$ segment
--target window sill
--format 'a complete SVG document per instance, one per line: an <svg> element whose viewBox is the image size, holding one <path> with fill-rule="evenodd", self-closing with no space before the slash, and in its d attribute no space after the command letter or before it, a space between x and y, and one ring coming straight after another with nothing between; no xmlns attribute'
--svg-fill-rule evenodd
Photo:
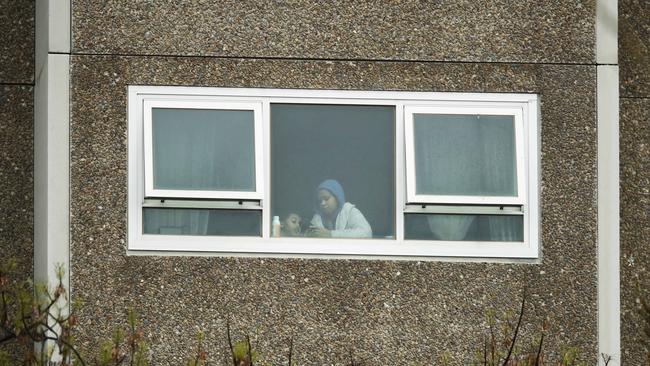
<svg viewBox="0 0 650 366"><path fill-rule="evenodd" d="M174 252L214 253L218 255L238 255L247 254L257 256L309 256L314 255L326 258L341 256L369 259L380 257L391 259L407 258L430 258L447 257L470 258L508 258L535 259L539 257L536 247L523 242L482 242L460 241L439 241L382 239L350 239L340 238L322 239L300 238L272 238L268 239L247 237L211 237L163 235L140 235L130 238L128 250L142 253Z"/></svg>

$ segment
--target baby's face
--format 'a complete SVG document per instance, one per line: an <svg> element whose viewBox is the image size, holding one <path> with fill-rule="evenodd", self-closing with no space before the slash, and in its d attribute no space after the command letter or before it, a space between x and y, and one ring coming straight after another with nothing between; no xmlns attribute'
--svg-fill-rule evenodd
<svg viewBox="0 0 650 366"><path fill-rule="evenodd" d="M284 235L289 236L296 236L300 235L301 231L301 226L300 228L301 221L301 217L296 214L289 214L283 223L283 227L282 227Z"/></svg>

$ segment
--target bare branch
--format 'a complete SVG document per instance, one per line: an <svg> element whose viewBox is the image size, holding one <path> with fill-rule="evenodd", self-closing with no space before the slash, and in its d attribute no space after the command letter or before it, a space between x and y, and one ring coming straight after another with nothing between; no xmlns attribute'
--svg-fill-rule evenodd
<svg viewBox="0 0 650 366"><path fill-rule="evenodd" d="M292 366L292 362L293 344L293 335L290 339L289 349L288 358L288 366Z"/></svg>
<svg viewBox="0 0 650 366"><path fill-rule="evenodd" d="M487 343L487 339L484 335L484 340L483 357L484 355L483 361L483 365L486 366L488 365L488 360Z"/></svg>
<svg viewBox="0 0 650 366"><path fill-rule="evenodd" d="M612 358L612 356L604 353L601 353L601 357L603 360L605 366L606 366L611 362Z"/></svg>
<svg viewBox="0 0 650 366"><path fill-rule="evenodd" d="M251 346L250 338L247 334L246 336L247 348L247 352L250 366L253 366L252 347Z"/></svg>
<svg viewBox="0 0 650 366"><path fill-rule="evenodd" d="M522 321L524 313L526 297L526 288L524 288L523 293L521 307L520 309L518 321L516 326L514 332L508 352L508 353L505 359L504 358L503 366L507 366L507 364L512 354L516 341L518 334Z"/></svg>
<svg viewBox="0 0 650 366"><path fill-rule="evenodd" d="M543 343L545 335L544 331L542 331L538 348L535 361L535 366L540 366L541 357L543 345Z"/></svg>
<svg viewBox="0 0 650 366"><path fill-rule="evenodd" d="M6 329L7 334L4 337L0 338L0 344L1 344L10 340L16 338L16 336L14 333L7 330Z"/></svg>
<svg viewBox="0 0 650 366"><path fill-rule="evenodd" d="M231 332L229 322L229 318L226 323L227 334L227 338L230 350L233 363L234 366L238 366L237 363L231 337Z"/></svg>

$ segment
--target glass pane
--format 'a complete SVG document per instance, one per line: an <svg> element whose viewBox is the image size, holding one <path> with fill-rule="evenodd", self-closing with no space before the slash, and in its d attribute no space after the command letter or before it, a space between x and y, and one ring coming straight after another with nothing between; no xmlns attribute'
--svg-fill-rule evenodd
<svg viewBox="0 0 650 366"><path fill-rule="evenodd" d="M154 184L155 189L250 191L255 191L254 116L253 111L231 110L211 110L154 108L152 112Z"/></svg>
<svg viewBox="0 0 650 366"><path fill-rule="evenodd" d="M460 241L490 241L523 242L523 215L491 215L437 214L405 214L405 238L416 240L437 240Z"/></svg>
<svg viewBox="0 0 650 366"><path fill-rule="evenodd" d="M361 238L394 238L394 205L395 189L394 152L395 108L390 106L276 104L271 104L271 209L273 217L277 215L284 224L283 236L325 235L329 232L334 237ZM331 198L327 207L318 202L319 189L321 185ZM296 221L300 221L302 225L296 227Z"/></svg>
<svg viewBox="0 0 650 366"><path fill-rule="evenodd" d="M255 210L198 209L143 208L143 234L180 235L221 236L261 236L261 211Z"/></svg>
<svg viewBox="0 0 650 366"><path fill-rule="evenodd" d="M517 181L514 124L514 116L414 114L416 194L441 195L502 196L517 196Z"/></svg>

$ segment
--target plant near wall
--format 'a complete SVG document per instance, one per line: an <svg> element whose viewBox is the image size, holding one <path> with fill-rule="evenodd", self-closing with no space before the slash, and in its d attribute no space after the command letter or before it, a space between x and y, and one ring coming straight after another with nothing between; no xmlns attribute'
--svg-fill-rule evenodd
<svg viewBox="0 0 650 366"><path fill-rule="evenodd" d="M55 286L51 288L43 284L33 284L29 281L19 284L10 280L16 270L16 260L8 260L0 264L0 346L10 344L21 349L22 353L10 355L5 351L0 350L0 366L15 365L19 363L35 366L70 366L75 365L118 366L122 365L137 366L147 366L147 349L143 339L143 333L139 328L136 314L130 309L128 313L128 327L126 332L120 329L115 330L110 341L105 342L91 363L86 361L76 347L72 331L76 321L74 311L70 308L66 289L63 282L65 268L60 265L55 267L57 281ZM23 358L20 363L17 357Z"/></svg>
<svg viewBox="0 0 650 366"><path fill-rule="evenodd" d="M226 322L227 339L232 359L233 366L254 366L258 359L258 354L252 348L249 335L246 335L244 340L239 340L233 343L231 335L230 323Z"/></svg>
<svg viewBox="0 0 650 366"><path fill-rule="evenodd" d="M226 321L226 339L230 353L228 361L225 363L234 366L270 366L271 364L259 361L259 357L258 352L254 350L251 343L251 339L249 335L245 335L243 339L233 341L231 333L230 322ZM207 360L207 353L203 345L204 337L203 332L198 332L196 340L196 346L192 357L186 360L185 366L209 366L210 364ZM289 349L287 357L287 366L293 366L297 364L292 360L293 354L293 338L289 339Z"/></svg>
<svg viewBox="0 0 650 366"><path fill-rule="evenodd" d="M42 285L34 285L28 281L19 285L9 279L16 269L16 261L0 262L0 346L14 341L24 349L22 362L6 352L0 351L0 366L21 364L39 366L70 366L74 365L89 366L148 366L148 350L135 313L132 309L128 311L126 330L115 329L110 340L103 343L98 352L86 362L76 347L72 332L75 322L74 310L69 308L67 293L63 281L64 267L56 266L57 284L52 288ZM486 313L487 327L483 336L483 342L476 354L473 366L551 366L545 360L545 345L547 322L543 324L538 334L527 344L522 344L520 333L523 328L526 305L526 289L517 312L506 312L499 316L493 309ZM251 338L247 335L242 339L233 342L229 320L226 324L226 334L230 355L227 364L234 366L265 366L251 343ZM209 366L203 333L199 333L192 358L187 360L186 366ZM579 351L575 348L568 348L560 353L561 359L555 362L553 366L579 366L587 364L578 359ZM646 342L650 345L650 304L643 298L640 310L645 323L643 330ZM295 366L293 338L289 340L288 365ZM444 350L435 364L449 365L452 357ZM358 366L367 364L358 361L350 349L346 366ZM612 359L606 355L601 355L606 366ZM34 344L44 345L35 348Z"/></svg>
<svg viewBox="0 0 650 366"><path fill-rule="evenodd" d="M480 350L476 352L473 366L536 366L551 365L545 361L545 354L544 343L549 322L544 321L538 334L534 336L528 344L521 345L520 334L523 327L527 296L527 290L524 288L521 304L517 313L506 311L500 318L493 309L486 312L487 329L483 337L483 344ZM553 365L558 366L586 366L586 363L579 360L579 350L574 347L568 347L561 352L561 359Z"/></svg>
<svg viewBox="0 0 650 366"><path fill-rule="evenodd" d="M11 259L0 265L0 345L7 344L14 342L21 348L24 359L24 364L49 366L54 365L67 366L76 363L69 360L82 359L74 344L74 339L72 335L72 328L75 324L75 316L69 311L67 293L63 283L64 270L63 266L56 266L57 283L53 288L40 284L32 284L29 280L19 285L10 280L16 270L16 261ZM0 350L0 365L11 365L9 353ZM34 347L35 343L40 347Z"/></svg>
<svg viewBox="0 0 650 366"><path fill-rule="evenodd" d="M364 366L365 364L356 358L352 349L350 349L348 353L348 362L347 366Z"/></svg>
<svg viewBox="0 0 650 366"><path fill-rule="evenodd" d="M128 333L125 338L124 331L120 329L114 329L112 339L106 342L101 346L98 357L95 358L95 364L99 366L116 366L120 365L139 366L148 366L147 352L147 348L142 331L140 330L136 314L132 308L127 311Z"/></svg>
<svg viewBox="0 0 650 366"><path fill-rule="evenodd" d="M196 349L193 357L186 361L186 366L207 366L207 353L204 349L203 343L204 339L204 335L202 331L198 331L196 339Z"/></svg>
<svg viewBox="0 0 650 366"><path fill-rule="evenodd" d="M502 365L518 365L518 362L522 362L524 358L529 359L533 352L529 352L526 356L522 355L520 349L516 347L524 315L526 300L525 290L516 320L512 311L507 311L500 317L498 317L495 310L491 309L486 312L486 321L488 326L486 332L483 336L483 342L482 349L476 353L475 365L491 366ZM541 353L544 337L543 332L539 339L539 346L534 358L535 362L539 362L542 357Z"/></svg>

